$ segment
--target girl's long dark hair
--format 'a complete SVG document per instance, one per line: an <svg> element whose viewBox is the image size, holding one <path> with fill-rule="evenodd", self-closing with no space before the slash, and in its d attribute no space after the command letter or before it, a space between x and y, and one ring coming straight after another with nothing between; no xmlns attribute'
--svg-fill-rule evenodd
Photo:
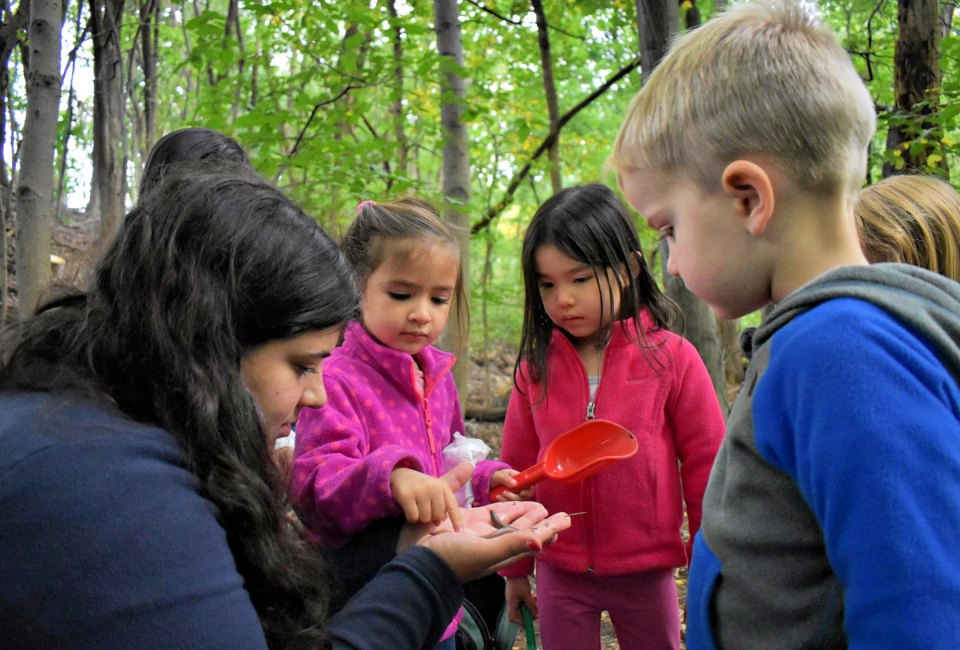
<svg viewBox="0 0 960 650"><path fill-rule="evenodd" d="M318 224L271 186L240 168L224 172L194 169L165 179L144 197L124 221L120 233L97 268L93 284L86 293L64 296L45 305L37 315L7 330L1 343L0 388L76 389L105 394L132 418L170 431L184 451L189 469L199 477L202 494L216 505L238 567L270 643L273 647L314 647L322 642L329 594L324 569L316 551L299 538L285 520L284 486L267 450L258 410L239 373L242 354L262 343L339 325L353 315L359 298L354 277L345 257Z"/></svg>
<svg viewBox="0 0 960 650"><path fill-rule="evenodd" d="M627 269L638 268L638 272L617 273L617 290L620 294L620 313L612 315L626 328L625 319L638 316L642 308L646 308L657 328L668 329L681 317L678 306L661 292L642 255L636 227L622 202L612 190L602 184L589 184L564 189L551 197L539 207L527 229L522 246L522 268L524 283L524 314L519 352L514 371L515 382L522 363L526 361L530 382L542 384L541 396L545 395L547 380L547 352L555 325L547 313L540 296L535 254L543 245L553 246L570 258L599 269ZM638 318L634 323L634 338L645 351L651 350ZM602 275L596 274L598 291L602 289Z"/></svg>

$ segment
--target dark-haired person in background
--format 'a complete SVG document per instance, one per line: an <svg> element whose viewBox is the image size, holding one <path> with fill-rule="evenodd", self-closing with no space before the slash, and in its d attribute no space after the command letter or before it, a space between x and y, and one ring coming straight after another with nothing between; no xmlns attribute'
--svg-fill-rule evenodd
<svg viewBox="0 0 960 650"><path fill-rule="evenodd" d="M220 162L253 169L252 165L244 149L233 139L215 130L201 127L188 127L167 133L155 142L149 153L145 163L139 186L139 195L143 196L147 191L156 185L177 166L184 163L211 162Z"/></svg>

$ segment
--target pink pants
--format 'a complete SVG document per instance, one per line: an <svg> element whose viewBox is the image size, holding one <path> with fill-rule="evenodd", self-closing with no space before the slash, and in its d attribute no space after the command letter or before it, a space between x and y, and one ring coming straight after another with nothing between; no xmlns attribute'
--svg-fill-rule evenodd
<svg viewBox="0 0 960 650"><path fill-rule="evenodd" d="M600 615L603 610L609 612L621 650L666 649L678 650L680 646L680 624L677 592L672 568L617 576L597 576L587 573L570 573L538 561L536 571L536 587L541 639L544 650L587 650L600 648Z"/></svg>

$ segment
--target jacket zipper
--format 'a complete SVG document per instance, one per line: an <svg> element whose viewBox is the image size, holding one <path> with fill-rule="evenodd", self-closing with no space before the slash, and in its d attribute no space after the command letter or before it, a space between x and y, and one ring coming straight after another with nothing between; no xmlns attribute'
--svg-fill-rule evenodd
<svg viewBox="0 0 960 650"><path fill-rule="evenodd" d="M592 483L592 479L588 479L581 484L582 488L581 494L583 498L582 503L588 498L590 498L590 504L585 504L585 508L588 512L584 520L587 548L587 573L593 574L594 570L593 562L594 556L594 540L593 529L594 527L585 519L591 517L590 512L595 504L593 502L593 489L588 489L588 483ZM595 419L596 403L603 378L602 370L598 375L597 387L592 396L589 396L585 419L587 421ZM587 377L588 387L588 395L590 390L589 381L589 377ZM602 355L606 354L606 348L603 349ZM601 369L603 364L601 360Z"/></svg>
<svg viewBox="0 0 960 650"><path fill-rule="evenodd" d="M585 525L585 531L587 550L587 573L594 573L593 558L594 559L592 526ZM599 392L599 383L602 378L598 378L597 390L589 398L585 418L587 422L595 418L596 403L595 401L596 397ZM591 479L588 479L581 483L581 503L585 503L591 492L588 488L588 483ZM589 377L587 377L588 387L588 395L590 391ZM589 517L589 507L585 507L588 512L587 517Z"/></svg>
<svg viewBox="0 0 960 650"><path fill-rule="evenodd" d="M433 469L434 476L438 477L442 475L440 471L440 465L438 461L438 453L433 433L431 416L428 399L428 390L432 393L433 385L428 386L426 372L423 373L424 381L422 395L416 388L417 380L416 373L417 369L415 360L410 367L410 376L414 389L414 393L418 396L424 421L427 439L429 446Z"/></svg>

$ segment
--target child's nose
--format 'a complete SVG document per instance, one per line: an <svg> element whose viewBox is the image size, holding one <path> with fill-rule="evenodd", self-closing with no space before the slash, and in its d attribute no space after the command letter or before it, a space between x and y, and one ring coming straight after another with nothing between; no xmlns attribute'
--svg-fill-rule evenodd
<svg viewBox="0 0 960 650"><path fill-rule="evenodd" d="M565 288L560 288L557 292L557 304L560 306L568 306L574 304L574 293L572 290Z"/></svg>
<svg viewBox="0 0 960 650"><path fill-rule="evenodd" d="M430 312L428 303L425 301L417 301L414 305L409 315L409 319L414 322L420 324L427 323L430 319Z"/></svg>

